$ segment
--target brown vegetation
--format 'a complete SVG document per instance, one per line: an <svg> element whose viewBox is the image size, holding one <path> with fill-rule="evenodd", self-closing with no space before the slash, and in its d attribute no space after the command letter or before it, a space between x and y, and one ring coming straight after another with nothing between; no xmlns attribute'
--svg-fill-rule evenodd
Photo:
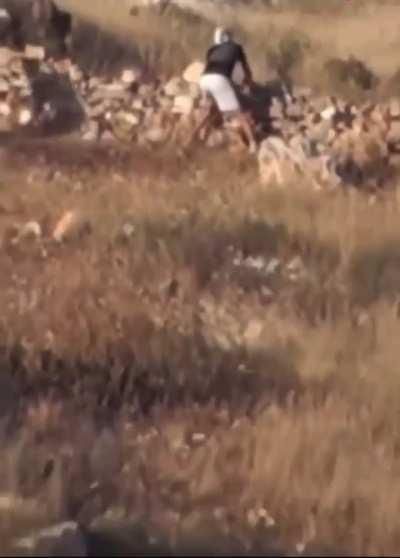
<svg viewBox="0 0 400 558"><path fill-rule="evenodd" d="M400 497L394 480L400 463L397 448L398 274L399 210L395 195L372 204L358 193L312 194L305 184L292 184L285 190L260 191L254 167L245 160L231 159L228 172L224 155L197 152L191 161L176 160L172 152L112 154L74 150L68 144L43 150L38 144L8 155L1 200L2 273L1 294L1 325L3 373L12 368L21 399L14 416L13 434L1 466L2 490L43 502L43 516L34 520L39 523L73 517L85 522L111 508L143 521L150 532L181 548L203 535L203 544L261 552L278 543L290 549L297 545L363 554L394 554L398 547L397 513ZM56 222L68 210L78 211L86 225L59 245L50 238ZM239 252L245 257L279 258L280 268L268 274L236 263ZM98 458L96 441L104 423L111 429L111 447ZM16 235L17 226L33 220L40 225L42 236Z"/></svg>

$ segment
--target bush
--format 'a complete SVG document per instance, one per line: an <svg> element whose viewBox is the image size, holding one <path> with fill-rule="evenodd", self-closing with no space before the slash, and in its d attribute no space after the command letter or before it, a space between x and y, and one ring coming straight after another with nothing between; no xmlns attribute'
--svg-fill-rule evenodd
<svg viewBox="0 0 400 558"><path fill-rule="evenodd" d="M277 44L271 45L267 50L266 57L268 66L275 70L279 77L286 79L295 68L301 66L304 60L305 55L311 49L311 43L308 36L294 29L289 29L285 35L281 37Z"/></svg>
<svg viewBox="0 0 400 558"><path fill-rule="evenodd" d="M353 89L364 91L370 91L376 87L379 81L377 77L371 69L367 67L365 63L352 56L345 60L338 58L330 58L324 65L324 71L329 81L334 87L339 88L344 86Z"/></svg>

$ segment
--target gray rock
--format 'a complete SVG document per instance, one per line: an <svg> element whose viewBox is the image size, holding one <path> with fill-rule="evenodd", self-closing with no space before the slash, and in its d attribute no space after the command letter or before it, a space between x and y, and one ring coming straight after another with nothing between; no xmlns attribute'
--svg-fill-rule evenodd
<svg viewBox="0 0 400 558"><path fill-rule="evenodd" d="M29 536L21 538L15 542L13 551L18 553L19 556L28 556L37 557L41 556L64 557L84 557L89 556L84 534L78 524L74 522L65 522L60 524L47 528Z"/></svg>

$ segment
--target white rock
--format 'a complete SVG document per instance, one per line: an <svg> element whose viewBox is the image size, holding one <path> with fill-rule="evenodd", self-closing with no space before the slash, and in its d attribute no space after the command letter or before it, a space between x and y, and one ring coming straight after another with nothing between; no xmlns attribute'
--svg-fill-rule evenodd
<svg viewBox="0 0 400 558"><path fill-rule="evenodd" d="M42 234L42 230L40 225L38 222L34 221L29 221L20 229L19 238L40 238Z"/></svg>
<svg viewBox="0 0 400 558"><path fill-rule="evenodd" d="M124 69L122 73L121 78L122 83L127 84L125 85L130 85L137 82L140 78L140 73L138 70L132 69Z"/></svg>
<svg viewBox="0 0 400 558"><path fill-rule="evenodd" d="M304 265L303 261L300 256L295 256L286 266L288 271L293 272L299 272L304 270Z"/></svg>
<svg viewBox="0 0 400 558"><path fill-rule="evenodd" d="M320 113L321 117L325 120L329 120L333 117L336 112L336 108L333 106L331 106L325 109Z"/></svg>
<svg viewBox="0 0 400 558"><path fill-rule="evenodd" d="M29 44L25 46L24 55L25 58L35 60L44 60L45 58L45 50L42 46L30 45Z"/></svg>
<svg viewBox="0 0 400 558"><path fill-rule="evenodd" d="M101 81L99 77L95 76L93 76L89 78L89 80L88 85L90 89L95 89L99 86L101 85Z"/></svg>
<svg viewBox="0 0 400 558"><path fill-rule="evenodd" d="M86 125L82 135L82 139L85 141L94 141L98 139L100 131L100 127L98 122L93 120L90 120Z"/></svg>
<svg viewBox="0 0 400 558"><path fill-rule="evenodd" d="M69 76L71 80L71 81L76 82L80 81L83 77L83 74L81 70L78 66L74 65L71 65L68 69Z"/></svg>
<svg viewBox="0 0 400 558"><path fill-rule="evenodd" d="M144 100L141 98L139 97L134 99L131 106L132 106L132 109L141 111L145 109Z"/></svg>
<svg viewBox="0 0 400 558"><path fill-rule="evenodd" d="M174 98L173 112L178 114L182 114L186 115L191 113L194 107L194 102L193 98L188 95L179 95Z"/></svg>
<svg viewBox="0 0 400 558"><path fill-rule="evenodd" d="M20 126L25 126L31 122L33 115L32 116L32 111L27 108L21 108L18 114L18 122Z"/></svg>
<svg viewBox="0 0 400 558"><path fill-rule="evenodd" d="M185 70L182 75L184 80L189 83L195 83L195 84L199 83L200 78L205 68L205 64L200 61L195 61L189 65Z"/></svg>
<svg viewBox="0 0 400 558"><path fill-rule="evenodd" d="M281 264L280 260L277 258L272 258L268 263L265 269L265 272L269 275L273 274L280 268Z"/></svg>
<svg viewBox="0 0 400 558"><path fill-rule="evenodd" d="M60 242L65 239L68 234L78 222L78 215L76 211L67 211L58 222L53 232L53 238L56 242Z"/></svg>
<svg viewBox="0 0 400 558"><path fill-rule="evenodd" d="M400 104L398 99L391 99L389 105L390 115L393 116L397 117L400 116Z"/></svg>
<svg viewBox="0 0 400 558"><path fill-rule="evenodd" d="M133 224L129 223L125 223L122 227L122 233L126 238L130 238L134 235L135 231L135 227Z"/></svg>
<svg viewBox="0 0 400 558"><path fill-rule="evenodd" d="M6 47L0 47L0 67L4 67L8 66L13 59L20 58L20 54L17 52L13 50Z"/></svg>
<svg viewBox="0 0 400 558"><path fill-rule="evenodd" d="M177 95L183 94L182 93L184 89L184 83L182 79L178 77L173 77L166 83L164 87L164 91L165 95L172 97L179 96Z"/></svg>

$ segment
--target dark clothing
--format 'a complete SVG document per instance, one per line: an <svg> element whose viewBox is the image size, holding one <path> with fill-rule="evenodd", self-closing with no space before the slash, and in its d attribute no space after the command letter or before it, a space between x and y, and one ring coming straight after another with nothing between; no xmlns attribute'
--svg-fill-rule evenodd
<svg viewBox="0 0 400 558"><path fill-rule="evenodd" d="M72 18L71 14L65 11L61 10L52 2L51 8L50 25L61 39L63 40L71 33L72 27Z"/></svg>
<svg viewBox="0 0 400 558"><path fill-rule="evenodd" d="M207 59L204 74L217 74L222 75L229 79L231 79L235 65L238 62L242 63L245 73L250 75L249 66L242 46L232 41L229 41L224 43L212 46L207 53Z"/></svg>

